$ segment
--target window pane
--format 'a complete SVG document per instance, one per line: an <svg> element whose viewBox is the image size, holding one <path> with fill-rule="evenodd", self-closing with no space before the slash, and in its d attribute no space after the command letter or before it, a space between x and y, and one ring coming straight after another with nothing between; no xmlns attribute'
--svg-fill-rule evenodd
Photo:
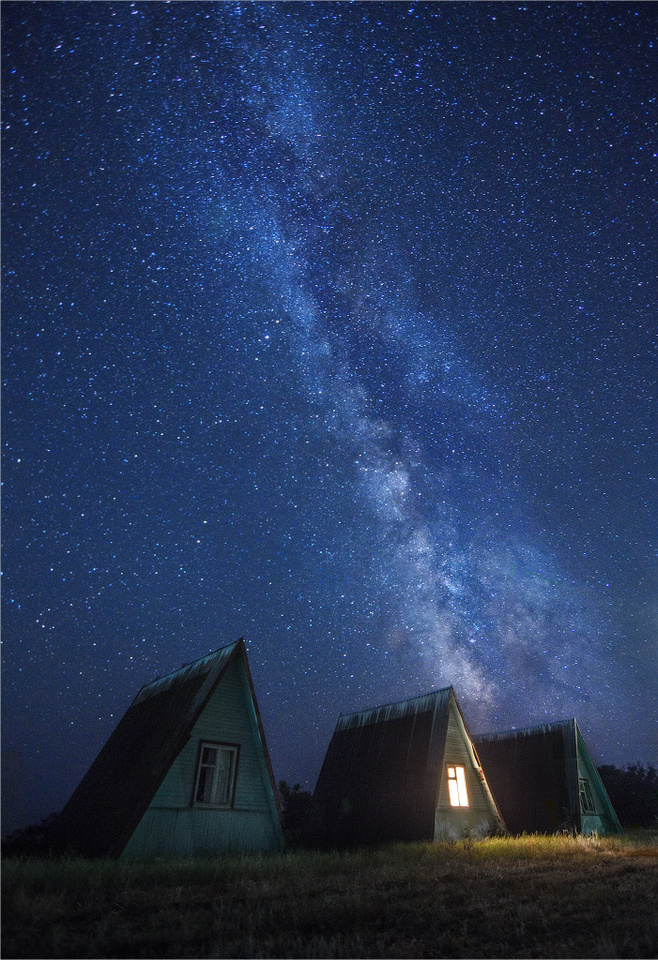
<svg viewBox="0 0 658 960"><path fill-rule="evenodd" d="M217 806L231 806L233 797L238 751L237 747L202 743L196 777L196 784L194 796L195 803Z"/></svg>
<svg viewBox="0 0 658 960"><path fill-rule="evenodd" d="M465 768L460 766L461 767L456 767L456 773L458 790L459 800L459 806L468 806L468 798L465 777Z"/></svg>
<svg viewBox="0 0 658 960"><path fill-rule="evenodd" d="M469 804L465 775L465 768L462 766L447 766L449 798L451 806L456 807L462 806L466 808Z"/></svg>
<svg viewBox="0 0 658 960"><path fill-rule="evenodd" d="M580 799L582 812L588 814L594 814L596 811L589 781L585 779L579 779L580 795Z"/></svg>
<svg viewBox="0 0 658 960"><path fill-rule="evenodd" d="M204 746L202 749L201 763L214 765L216 761L217 749L212 747Z"/></svg>
<svg viewBox="0 0 658 960"><path fill-rule="evenodd" d="M225 749L221 749L218 762L215 795L215 802L219 804L228 804L230 801L230 793L232 781L234 754L234 750Z"/></svg>
<svg viewBox="0 0 658 960"><path fill-rule="evenodd" d="M451 806L459 806L459 795L458 791L457 782L453 779L449 779L448 783L450 802Z"/></svg>
<svg viewBox="0 0 658 960"><path fill-rule="evenodd" d="M196 797L196 801L202 803L208 803L212 802L212 791L213 767L201 766L199 772L199 777Z"/></svg>

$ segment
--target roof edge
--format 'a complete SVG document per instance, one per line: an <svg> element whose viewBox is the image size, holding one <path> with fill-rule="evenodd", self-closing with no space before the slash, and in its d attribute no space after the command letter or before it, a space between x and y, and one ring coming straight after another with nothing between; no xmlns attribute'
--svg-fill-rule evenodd
<svg viewBox="0 0 658 960"><path fill-rule="evenodd" d="M236 641L219 648L203 656L145 684L141 687L132 702L131 706L141 702L149 697L161 692L166 689L174 683L187 679L207 669L208 674L212 673L213 659L220 659L227 664L235 652L234 648L244 641L242 637ZM220 669L220 673L224 671Z"/></svg>
<svg viewBox="0 0 658 960"><path fill-rule="evenodd" d="M454 688L450 685L425 694L388 703L345 714L340 714L335 728L336 732L358 725L363 726L408 715L435 708L437 700L450 696L450 691L454 696Z"/></svg>
<svg viewBox="0 0 658 960"><path fill-rule="evenodd" d="M576 726L576 720L573 718L564 720L551 722L520 728L511 728L506 730L483 733L473 734L471 738L475 741L491 741L501 739L505 739L518 736L524 736L539 733L545 733L549 731L563 731Z"/></svg>
<svg viewBox="0 0 658 960"><path fill-rule="evenodd" d="M247 655L245 642L242 637L235 643L242 653L242 658L249 687L253 705L257 726L261 740L261 744L267 772L268 772L273 792L275 805L278 816L281 829L283 829L283 823L282 810L275 778L263 726L250 667Z"/></svg>

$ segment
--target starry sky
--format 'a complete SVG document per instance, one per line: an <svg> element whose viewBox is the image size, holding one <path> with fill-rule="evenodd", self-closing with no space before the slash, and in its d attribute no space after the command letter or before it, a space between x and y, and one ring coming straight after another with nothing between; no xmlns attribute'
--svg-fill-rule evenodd
<svg viewBox="0 0 658 960"><path fill-rule="evenodd" d="M658 701L657 188L658 7L652 3L10 3L2 3L3 731L6 827L60 810L142 684L244 636L276 778L313 788L338 714L453 685L472 731L481 732L576 716L597 763L656 762Z"/></svg>

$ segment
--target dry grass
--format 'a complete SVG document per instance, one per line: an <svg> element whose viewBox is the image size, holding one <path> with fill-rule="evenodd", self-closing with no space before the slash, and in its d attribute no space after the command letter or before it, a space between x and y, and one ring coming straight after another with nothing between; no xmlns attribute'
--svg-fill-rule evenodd
<svg viewBox="0 0 658 960"><path fill-rule="evenodd" d="M342 853L290 852L282 855L150 862L5 861L3 871L3 957L38 957L188 957L658 957L658 834L646 834L616 838L525 837L443 844L400 845Z"/></svg>

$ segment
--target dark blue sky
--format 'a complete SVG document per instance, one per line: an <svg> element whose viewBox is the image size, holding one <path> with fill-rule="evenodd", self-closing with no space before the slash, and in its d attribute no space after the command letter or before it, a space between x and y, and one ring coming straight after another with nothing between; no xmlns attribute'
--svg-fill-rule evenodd
<svg viewBox="0 0 658 960"><path fill-rule="evenodd" d="M6 3L2 3L3 557L3 737L7 767L7 826L21 816L12 785L21 760L28 822L61 808L142 684L244 635L276 777L313 787L338 714L453 684L471 728L478 732L576 716L597 762L656 762L658 575L657 443L657 8L655 4L319 3Z"/></svg>

